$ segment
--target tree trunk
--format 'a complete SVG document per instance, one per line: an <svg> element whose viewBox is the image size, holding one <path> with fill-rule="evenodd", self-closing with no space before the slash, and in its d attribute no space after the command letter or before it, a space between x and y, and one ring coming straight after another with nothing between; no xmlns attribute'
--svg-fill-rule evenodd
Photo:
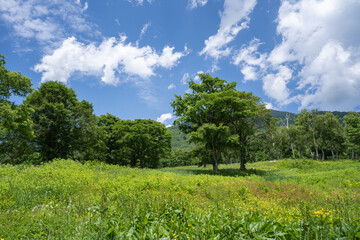
<svg viewBox="0 0 360 240"><path fill-rule="evenodd" d="M218 171L218 164L214 162L213 165L213 171Z"/></svg>
<svg viewBox="0 0 360 240"><path fill-rule="evenodd" d="M310 152L312 160L313 158L314 160L314 155L312 151L311 150L310 146L308 144L307 137L306 139L306 144Z"/></svg>
<svg viewBox="0 0 360 240"><path fill-rule="evenodd" d="M291 147L294 160L295 159L295 155L294 148L293 144L291 142Z"/></svg>
<svg viewBox="0 0 360 240"><path fill-rule="evenodd" d="M133 168L135 168L136 164L136 156L132 156L131 159L130 167L131 166Z"/></svg>
<svg viewBox="0 0 360 240"><path fill-rule="evenodd" d="M352 158L350 159L354 160L355 153L353 149L352 151Z"/></svg>
<svg viewBox="0 0 360 240"><path fill-rule="evenodd" d="M316 159L319 159L318 145L317 145L315 137L312 139L314 139L314 143L316 154Z"/></svg>
<svg viewBox="0 0 360 240"><path fill-rule="evenodd" d="M333 147L330 143L330 147L332 155L332 160L335 160L335 156L333 148Z"/></svg>
<svg viewBox="0 0 360 240"><path fill-rule="evenodd" d="M228 165L230 162L230 154L226 154L226 164Z"/></svg>
<svg viewBox="0 0 360 240"><path fill-rule="evenodd" d="M218 170L218 166L217 155L216 151L213 150L213 171L217 171Z"/></svg>
<svg viewBox="0 0 360 240"><path fill-rule="evenodd" d="M246 170L245 163L246 165L246 161L245 150L242 149L241 151L240 162L240 170Z"/></svg>
<svg viewBox="0 0 360 240"><path fill-rule="evenodd" d="M325 153L323 149L324 148L321 148L322 154L322 159L324 162L325 158Z"/></svg>
<svg viewBox="0 0 360 240"><path fill-rule="evenodd" d="M140 168L144 168L144 159L143 158L139 158L140 160Z"/></svg>

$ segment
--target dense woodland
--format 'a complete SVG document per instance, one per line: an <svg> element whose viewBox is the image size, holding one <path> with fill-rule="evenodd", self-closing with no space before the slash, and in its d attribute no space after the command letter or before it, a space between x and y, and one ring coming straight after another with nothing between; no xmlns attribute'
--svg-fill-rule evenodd
<svg viewBox="0 0 360 240"><path fill-rule="evenodd" d="M357 159L360 151L360 113L352 112L346 114L303 110L298 114L292 114L268 110L259 98L250 93L238 91L235 82L228 83L224 80L212 77L208 74L199 74L202 83L189 82L190 93L175 97L171 104L177 119L174 126L167 130L164 125L153 120L138 119L134 120L123 120L110 114L95 116L92 104L84 100L79 101L74 90L61 83L50 81L42 84L38 89L34 90L30 79L18 72L12 72L6 69L4 56L0 55L0 163L16 164L26 162L36 164L50 161L57 158L70 159L81 162L92 160L125 166L153 168L184 165L201 165L212 164L215 171L220 163L240 163L240 168L244 170L247 162L254 161L289 158L334 159L345 158ZM13 101L14 97L23 97L24 101L19 105Z"/></svg>

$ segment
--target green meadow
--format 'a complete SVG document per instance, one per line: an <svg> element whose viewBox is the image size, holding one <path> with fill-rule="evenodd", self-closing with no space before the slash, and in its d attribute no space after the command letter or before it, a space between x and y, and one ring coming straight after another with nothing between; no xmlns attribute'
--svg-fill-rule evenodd
<svg viewBox="0 0 360 240"><path fill-rule="evenodd" d="M193 166L189 167L168 168L157 170L135 169L94 162L87 162L83 164L69 160L58 160L38 166L26 165L0 165L0 239L188 239L360 239L360 162L347 160L338 161L292 160L284 160L247 164L248 170L240 172L238 164L220 165L220 171L214 172L209 168Z"/></svg>

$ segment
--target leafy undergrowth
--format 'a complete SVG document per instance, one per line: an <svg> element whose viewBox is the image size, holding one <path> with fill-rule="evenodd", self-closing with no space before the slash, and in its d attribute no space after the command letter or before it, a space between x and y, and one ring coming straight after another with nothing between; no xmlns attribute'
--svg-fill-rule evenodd
<svg viewBox="0 0 360 240"><path fill-rule="evenodd" d="M249 164L249 171L240 171L238 165L221 166L221 170L214 174L210 168L186 167L157 170L147 170L133 169L96 163L88 163L84 165L68 160L58 160L38 167L30 166L0 166L0 238L6 239L335 239L339 238L350 239L360 238L360 163L353 161L324 162L308 160L287 160Z"/></svg>

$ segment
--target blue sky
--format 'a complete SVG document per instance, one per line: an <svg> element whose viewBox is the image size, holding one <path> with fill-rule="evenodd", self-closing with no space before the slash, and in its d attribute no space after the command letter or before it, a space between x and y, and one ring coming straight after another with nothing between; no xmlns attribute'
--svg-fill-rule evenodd
<svg viewBox="0 0 360 240"><path fill-rule="evenodd" d="M360 102L360 0L160 0L55 0L51 1L33 0L0 0L0 53L6 56L7 69L21 72L32 79L35 89L43 82L51 80L61 81L75 90L79 98L93 103L96 115L110 113L124 119L148 118L160 121L169 126L173 120L170 102L176 94L181 95L189 89L185 81L190 78L197 80L197 73L205 72L229 81L236 81L238 90L252 92L268 104L268 108L297 112L302 108L338 111L359 110Z"/></svg>

